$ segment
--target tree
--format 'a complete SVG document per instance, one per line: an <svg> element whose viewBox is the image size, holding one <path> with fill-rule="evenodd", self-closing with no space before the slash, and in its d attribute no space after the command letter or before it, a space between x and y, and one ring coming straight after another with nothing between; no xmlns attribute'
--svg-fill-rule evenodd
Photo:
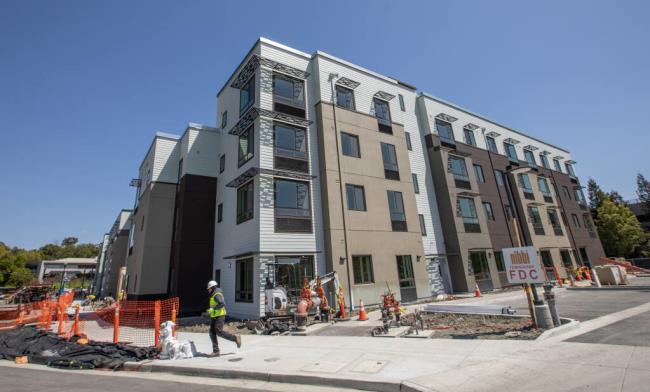
<svg viewBox="0 0 650 392"><path fill-rule="evenodd" d="M34 278L31 272L25 265L29 262L41 260L41 255L38 251L21 249L16 247L10 248L0 241L0 284L19 287L31 282Z"/></svg>
<svg viewBox="0 0 650 392"><path fill-rule="evenodd" d="M599 186L593 178L589 178L587 185L588 192L589 206L592 212L592 215L595 215L596 210L601 206L602 202L606 197L606 195Z"/></svg>
<svg viewBox="0 0 650 392"><path fill-rule="evenodd" d="M78 238L76 237L67 237L61 242L61 246L73 246L77 244L78 242Z"/></svg>
<svg viewBox="0 0 650 392"><path fill-rule="evenodd" d="M596 224L601 241L606 254L612 257L627 257L637 252L646 240L638 220L626 204L619 204L608 198L604 199L601 205L597 210L598 220Z"/></svg>
<svg viewBox="0 0 650 392"><path fill-rule="evenodd" d="M645 213L650 213L650 181L646 180L644 176L640 172L637 175L637 191L636 191L639 201L641 204L643 209Z"/></svg>

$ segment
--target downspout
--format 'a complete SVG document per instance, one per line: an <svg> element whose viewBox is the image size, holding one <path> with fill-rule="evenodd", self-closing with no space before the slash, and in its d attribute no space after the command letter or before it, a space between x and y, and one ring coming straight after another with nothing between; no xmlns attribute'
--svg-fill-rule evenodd
<svg viewBox="0 0 650 392"><path fill-rule="evenodd" d="M336 150L339 187L341 202L341 210L343 227L343 231L345 254L345 259L347 272L348 290L350 301L350 309L354 311L354 300L352 292L351 283L350 258L348 249L347 228L345 207L344 198L344 192L342 179L342 175L340 159L339 134L337 125L336 112L335 87L334 80L340 75L333 73L328 74L331 87L331 100L333 112L333 119L334 125ZM336 260L332 260L333 264Z"/></svg>

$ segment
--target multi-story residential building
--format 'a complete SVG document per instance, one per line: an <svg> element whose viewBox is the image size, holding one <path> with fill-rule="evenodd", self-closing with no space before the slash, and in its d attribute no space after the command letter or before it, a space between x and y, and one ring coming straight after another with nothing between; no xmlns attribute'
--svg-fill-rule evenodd
<svg viewBox="0 0 650 392"><path fill-rule="evenodd" d="M137 187L136 202L132 216L127 266L127 292L130 299L154 299L175 296L182 296L181 314L199 313L205 309L205 290L201 290L207 277L212 275L215 210L218 158L216 154L219 133L215 128L190 123L182 136L157 133L139 169L139 178L131 182Z"/></svg>
<svg viewBox="0 0 650 392"><path fill-rule="evenodd" d="M105 240L102 246L102 252L99 256L98 269L96 272L96 284L94 292L101 297L109 296L114 297L118 292L117 284L121 267L125 267L128 247L129 231L131 227L131 210L121 210L114 223L109 231L105 236Z"/></svg>

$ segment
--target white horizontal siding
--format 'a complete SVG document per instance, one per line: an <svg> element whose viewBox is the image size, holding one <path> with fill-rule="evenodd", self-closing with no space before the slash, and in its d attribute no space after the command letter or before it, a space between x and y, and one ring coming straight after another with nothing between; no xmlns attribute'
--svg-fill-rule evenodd
<svg viewBox="0 0 650 392"><path fill-rule="evenodd" d="M155 145L155 149L153 162L152 181L172 183L176 183L178 178L178 162L180 155L180 146L178 140L171 140L164 138L156 138Z"/></svg>
<svg viewBox="0 0 650 392"><path fill-rule="evenodd" d="M189 128L182 140L182 152L181 157L183 161L182 169L184 174L188 174L214 177L218 174L219 166L219 156L216 152L220 137L219 134L213 131L190 129Z"/></svg>

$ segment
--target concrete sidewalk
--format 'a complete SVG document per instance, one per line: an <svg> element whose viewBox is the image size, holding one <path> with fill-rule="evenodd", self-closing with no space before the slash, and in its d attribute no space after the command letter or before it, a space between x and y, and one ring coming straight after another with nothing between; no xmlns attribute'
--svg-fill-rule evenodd
<svg viewBox="0 0 650 392"><path fill-rule="evenodd" d="M642 347L576 343L567 343L562 340L649 310L650 302L642 305L583 323L579 329L544 341L412 339L382 339L367 337L312 336L243 336L243 349L237 350L232 343L223 341L222 352L236 352L219 358L199 358L177 361L157 361L129 365L142 371L159 371L187 375L238 378L384 391L518 391L579 390L602 391L646 391L650 382L650 347ZM207 334L179 333L179 340L193 339L200 351L209 352L210 344Z"/></svg>

